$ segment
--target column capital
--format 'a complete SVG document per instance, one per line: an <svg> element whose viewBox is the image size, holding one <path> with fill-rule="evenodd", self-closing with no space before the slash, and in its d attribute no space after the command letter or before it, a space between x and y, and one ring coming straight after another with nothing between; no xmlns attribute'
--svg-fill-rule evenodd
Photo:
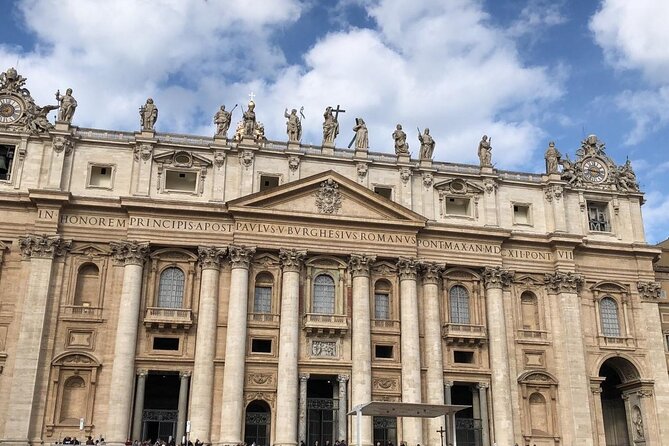
<svg viewBox="0 0 669 446"><path fill-rule="evenodd" d="M180 370L179 375L182 380L188 378L190 378L192 373L191 371L181 371Z"/></svg>
<svg viewBox="0 0 669 446"><path fill-rule="evenodd" d="M116 261L125 265L137 265L142 266L144 262L147 258L149 253L149 242L125 241L119 241L117 242L110 242L113 257Z"/></svg>
<svg viewBox="0 0 669 446"><path fill-rule="evenodd" d="M405 280L416 280L418 263L415 259L409 258L400 257L397 262L398 273L400 281Z"/></svg>
<svg viewBox="0 0 669 446"><path fill-rule="evenodd" d="M64 240L59 235L51 236L44 234L41 235L29 234L19 238L19 247L24 258L43 258L52 259L57 256L62 256L71 248L71 240Z"/></svg>
<svg viewBox="0 0 669 446"><path fill-rule="evenodd" d="M227 248L222 248L210 246L202 246L198 248L198 260L202 270L211 269L219 270L221 265L227 253Z"/></svg>
<svg viewBox="0 0 669 446"><path fill-rule="evenodd" d="M136 371L136 375L142 378L145 378L148 374L148 370L144 369L137 369Z"/></svg>
<svg viewBox="0 0 669 446"><path fill-rule="evenodd" d="M648 282L639 281L637 284L637 288L639 292L641 299L653 302L655 302L660 299L661 293L661 287L660 283L656 282Z"/></svg>
<svg viewBox="0 0 669 446"><path fill-rule="evenodd" d="M349 262L349 268L351 271L353 277L369 277L371 264L376 260L376 256L370 256L355 254L351 254Z"/></svg>
<svg viewBox="0 0 669 446"><path fill-rule="evenodd" d="M307 251L300 251L293 249L280 249L279 254L280 263L282 268L284 272L300 272L301 267L305 257L306 257Z"/></svg>
<svg viewBox="0 0 669 446"><path fill-rule="evenodd" d="M300 373L299 375L299 379L301 382L305 382L310 378L310 374L308 373Z"/></svg>
<svg viewBox="0 0 669 446"><path fill-rule="evenodd" d="M228 249L232 268L233 269L241 268L242 269L248 269L253 256L255 254L256 248L254 247L249 247L230 245Z"/></svg>
<svg viewBox="0 0 669 446"><path fill-rule="evenodd" d="M515 274L515 272L511 270L505 269L499 266L493 267L485 267L483 271L483 277L486 290L487 289L501 288L509 286L509 285Z"/></svg>
<svg viewBox="0 0 669 446"><path fill-rule="evenodd" d="M489 388L489 383L485 382L479 382L478 384L477 382L476 388L480 390L484 390Z"/></svg>
<svg viewBox="0 0 669 446"><path fill-rule="evenodd" d="M544 278L544 282L549 293L576 293L584 283L584 278L578 274L570 272L564 272L556 271L558 272L545 274Z"/></svg>
<svg viewBox="0 0 669 446"><path fill-rule="evenodd" d="M422 278L424 284L438 284L440 277L440 275L444 268L444 265L432 262L421 262L419 266Z"/></svg>
<svg viewBox="0 0 669 446"><path fill-rule="evenodd" d="M346 374L338 374L337 377L338 382L343 383L345 383L349 381L350 377L350 375Z"/></svg>
<svg viewBox="0 0 669 446"><path fill-rule="evenodd" d="M453 381L451 381L445 380L444 382L444 386L445 388L449 388L453 386Z"/></svg>

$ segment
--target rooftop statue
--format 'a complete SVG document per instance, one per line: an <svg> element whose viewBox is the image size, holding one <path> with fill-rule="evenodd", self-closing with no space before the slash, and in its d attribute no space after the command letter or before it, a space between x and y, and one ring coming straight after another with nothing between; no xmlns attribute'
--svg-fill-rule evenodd
<svg viewBox="0 0 669 446"><path fill-rule="evenodd" d="M251 138L257 142L266 140L264 132L264 127L262 123L256 120L255 105L254 101L250 99L247 110L243 110L242 120L238 122L233 140L239 142L244 138Z"/></svg>
<svg viewBox="0 0 669 446"><path fill-rule="evenodd" d="M253 136L255 129L256 123L255 104L253 100L249 101L247 110L243 112L243 120L244 136Z"/></svg>
<svg viewBox="0 0 669 446"><path fill-rule="evenodd" d="M341 112L345 112L345 110L341 110L338 104L336 110L329 106L326 109L324 113L323 132L323 145L328 144L334 145L335 139L339 132L338 114Z"/></svg>
<svg viewBox="0 0 669 446"><path fill-rule="evenodd" d="M0 90L4 90L17 93L24 95L30 96L30 93L24 86L27 80L28 79L18 74L17 70L13 67L9 67L4 73L0 73Z"/></svg>
<svg viewBox="0 0 669 446"><path fill-rule="evenodd" d="M73 116L78 104L76 100L72 95L72 89L68 88L65 95L61 97L59 90L56 93L55 97L59 104L60 109L58 114L57 121L62 122L71 123Z"/></svg>
<svg viewBox="0 0 669 446"><path fill-rule="evenodd" d="M300 142L302 135L302 127L300 118L297 114L297 109L292 109L289 115L287 107L284 112L284 116L287 120L286 124L287 128L288 142Z"/></svg>
<svg viewBox="0 0 669 446"><path fill-rule="evenodd" d="M367 150L369 146L368 134L368 130L364 121L362 118L356 118L356 124L353 128L355 135L354 137L356 150Z"/></svg>
<svg viewBox="0 0 669 446"><path fill-rule="evenodd" d="M225 111L225 105L221 105L220 109L217 112L214 117L214 122L217 127L216 132L216 136L227 138L227 133L229 129L231 122L232 113L237 106L236 103L234 108L230 111Z"/></svg>
<svg viewBox="0 0 669 446"><path fill-rule="evenodd" d="M392 136L394 140L394 144L395 150L396 155L409 155L409 145L406 140L407 135L402 129L402 125L397 123L396 129L393 133Z"/></svg>
<svg viewBox="0 0 669 446"><path fill-rule="evenodd" d="M154 126L157 120L158 114L158 109L154 102L152 98L148 98L145 104L139 108L141 131L154 131Z"/></svg>
<svg viewBox="0 0 669 446"><path fill-rule="evenodd" d="M491 138L489 141L487 135L483 135L478 147L478 156L480 160L480 167L492 167L492 155Z"/></svg>
<svg viewBox="0 0 669 446"><path fill-rule="evenodd" d="M419 155L419 160L431 160L436 143L432 137L429 133L429 128L425 128L422 136L418 128L419 133L418 137L421 145Z"/></svg>
<svg viewBox="0 0 669 446"><path fill-rule="evenodd" d="M561 155L559 151L555 147L555 142L551 141L548 148L545 153L546 171L547 174L554 174L559 173L559 168Z"/></svg>

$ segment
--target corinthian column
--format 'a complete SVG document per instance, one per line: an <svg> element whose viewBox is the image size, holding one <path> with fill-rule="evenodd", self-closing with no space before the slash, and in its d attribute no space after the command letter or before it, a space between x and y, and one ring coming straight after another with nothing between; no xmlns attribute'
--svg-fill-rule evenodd
<svg viewBox="0 0 669 446"><path fill-rule="evenodd" d="M494 432L492 444L507 445L514 444L513 418L508 357L507 338L504 313L503 293L502 288L508 285L513 276L513 272L497 267L486 267L483 273L485 288L488 333L491 370L491 386Z"/></svg>
<svg viewBox="0 0 669 446"><path fill-rule="evenodd" d="M24 259L30 259L30 267L19 330L13 370L11 374L12 380L10 394L3 398L6 409L4 436L8 442L18 444L27 444L35 437L40 437L40 432L30 432L35 410L39 406L43 395L35 394L45 338L44 328L49 296L53 261L54 257L64 255L72 242L63 240L58 236L28 235L19 239L19 245Z"/></svg>
<svg viewBox="0 0 669 446"><path fill-rule="evenodd" d="M124 444L129 435L130 414L132 403L132 393L135 376L135 358L143 272L143 266L149 251L148 243L140 243L133 241L123 241L109 244L117 261L122 262L124 266L123 281L115 339L115 344L111 375L110 392L108 403L107 444Z"/></svg>
<svg viewBox="0 0 669 446"><path fill-rule="evenodd" d="M347 436L347 414L348 410L347 395L347 384L349 380L349 375L338 375L339 393L338 427L338 434L337 439L344 440L348 443Z"/></svg>
<svg viewBox="0 0 669 446"><path fill-rule="evenodd" d="M255 252L255 248L250 248L230 246L229 250L231 265L230 295L228 313L224 375L221 420L221 444L235 446L243 442L242 433L242 422L245 411L243 394L244 386L245 352L246 343L248 296L248 271L250 262Z"/></svg>
<svg viewBox="0 0 669 446"><path fill-rule="evenodd" d="M292 446L297 444L298 392L298 373L299 321L299 285L300 271L306 252L282 249L279 253L280 260L283 271L281 305L278 375L276 412L280 415L281 419L276 427L275 446Z"/></svg>
<svg viewBox="0 0 669 446"><path fill-rule="evenodd" d="M432 263L423 263L421 267L423 288L423 304L425 326L424 331L425 353L427 387L427 404L444 404L444 391L442 346L440 308L438 293L438 283L443 266ZM445 417L438 417L428 419L429 432L427 444L431 446L440 445L441 437L438 431L445 425Z"/></svg>
<svg viewBox="0 0 669 446"><path fill-rule="evenodd" d="M367 403L372 399L371 369L370 292L369 276L370 266L375 260L374 256L365 256L352 254L348 265L352 275L352 354L351 392L351 406ZM364 417L360 424L360 443L365 446L371 446L373 441L372 434L372 417ZM353 423L352 438L358 439L357 423ZM346 407L339 410L346 411Z"/></svg>
<svg viewBox="0 0 669 446"><path fill-rule="evenodd" d="M218 297L220 266L227 252L225 248L209 247L198 247L198 255L201 272L200 296L198 309L195 358L192 379L190 409L191 431L191 438L200 440L205 443L211 443L211 422L215 356L218 306Z"/></svg>
<svg viewBox="0 0 669 446"><path fill-rule="evenodd" d="M421 403L420 345L418 328L419 322L417 300L417 262L413 259L400 258L397 264L400 282L401 335L401 364L402 386L402 401L410 403ZM422 437L422 420L418 418L403 418L402 422L403 428L403 438L409 445L423 444Z"/></svg>
<svg viewBox="0 0 669 446"><path fill-rule="evenodd" d="M557 306L555 313L558 319L554 325L557 341L555 345L558 378L560 383L558 389L561 403L560 418L562 423L563 443L589 446L593 444L593 434L591 414L589 401L590 385L586 366L585 353L582 338L582 328L578 290L585 281L580 275L569 272L557 272L552 274L545 274L545 282L549 296Z"/></svg>

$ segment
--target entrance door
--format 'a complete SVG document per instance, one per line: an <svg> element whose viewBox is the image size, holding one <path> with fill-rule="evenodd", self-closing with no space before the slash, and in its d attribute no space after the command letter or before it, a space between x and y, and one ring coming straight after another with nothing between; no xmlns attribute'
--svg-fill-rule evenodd
<svg viewBox="0 0 669 446"><path fill-rule="evenodd" d="M144 401L142 440L151 440L155 442L158 438L166 442L176 434L176 427L178 412L178 402L180 382L179 376L177 372L150 372L147 377Z"/></svg>
<svg viewBox="0 0 669 446"><path fill-rule="evenodd" d="M248 445L256 444L258 446L269 446L270 442L270 434L271 414L270 409L266 402L257 400L249 403L246 409L244 442Z"/></svg>
<svg viewBox="0 0 669 446"><path fill-rule="evenodd" d="M482 427L481 420L474 417L473 407L469 407L456 413L455 418L455 429L457 444L459 446L481 446L482 442ZM472 392L476 391L472 385L456 384L451 387L451 396L452 404L473 406L473 396Z"/></svg>
<svg viewBox="0 0 669 446"><path fill-rule="evenodd" d="M373 439L375 446L382 446L397 445L397 418L393 417L385 417L377 416L373 418Z"/></svg>
<svg viewBox="0 0 669 446"><path fill-rule="evenodd" d="M336 440L336 431L337 427L336 423L338 410L338 400L333 398L333 379L323 378L311 378L307 384L307 446L332 446Z"/></svg>
<svg viewBox="0 0 669 446"><path fill-rule="evenodd" d="M606 443L606 446L630 446L625 406L622 397L622 393L617 387L622 383L616 371L605 364L600 371L600 376L605 377L605 379L601 386L602 390L601 396L602 410Z"/></svg>

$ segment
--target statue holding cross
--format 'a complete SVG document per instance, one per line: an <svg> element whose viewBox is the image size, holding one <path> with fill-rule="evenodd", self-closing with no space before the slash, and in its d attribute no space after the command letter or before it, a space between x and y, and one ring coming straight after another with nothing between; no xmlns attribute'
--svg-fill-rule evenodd
<svg viewBox="0 0 669 446"><path fill-rule="evenodd" d="M339 104L334 110L331 106L327 107L324 113L323 132L323 145L334 145L334 141L339 132L338 114L346 111L342 109L341 110Z"/></svg>

